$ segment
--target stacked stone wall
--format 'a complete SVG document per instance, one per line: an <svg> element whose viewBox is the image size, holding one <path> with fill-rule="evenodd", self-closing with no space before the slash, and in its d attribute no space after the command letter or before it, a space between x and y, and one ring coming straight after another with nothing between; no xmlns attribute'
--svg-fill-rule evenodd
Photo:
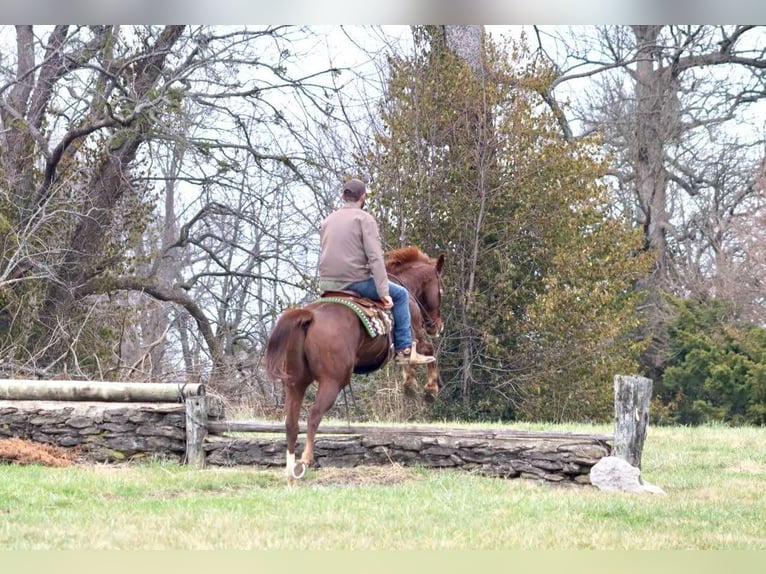
<svg viewBox="0 0 766 574"><path fill-rule="evenodd" d="M78 457L88 461L101 462L111 462L141 459L152 457L181 461L185 453L185 416L183 404L165 403L99 403L60 401L0 401L0 437L14 437L76 450Z"/></svg>

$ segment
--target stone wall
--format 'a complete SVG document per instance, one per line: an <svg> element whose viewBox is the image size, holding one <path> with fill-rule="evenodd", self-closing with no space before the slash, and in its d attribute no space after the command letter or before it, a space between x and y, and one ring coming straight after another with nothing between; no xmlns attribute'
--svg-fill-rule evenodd
<svg viewBox="0 0 766 574"><path fill-rule="evenodd" d="M318 436L315 445L316 466L342 467L397 464L439 468L451 468L506 478L527 478L560 483L588 484L590 468L610 453L609 436L517 431L509 429L484 430L419 427L367 427L362 433ZM14 437L74 449L83 461L116 462L151 458L183 462L186 456L186 419L184 403L136 403L2 400L0 404L0 437ZM246 438L229 432L208 435L202 443L205 463L210 466L283 466L285 462L285 439L280 424L275 424L270 434L250 433ZM306 436L302 435L299 441L299 453Z"/></svg>
<svg viewBox="0 0 766 574"><path fill-rule="evenodd" d="M390 464L415 465L432 468L453 468L490 476L541 480L558 483L589 484L589 470L602 458L609 455L611 449L607 437L584 435L524 432L485 433L481 431L453 431L434 429L432 433L409 432L405 429L391 428L389 432L375 432L345 436L318 436L315 443L316 466L347 467L362 465L386 465ZM286 447L283 435L269 438L249 438L218 436L209 436L205 445L207 465L251 465L284 466ZM298 452L303 444L299 439Z"/></svg>
<svg viewBox="0 0 766 574"><path fill-rule="evenodd" d="M41 443L76 449L79 456L85 460L99 462L111 462L150 458L167 459L180 462L185 455L185 413L183 404L167 403L113 403L50 401L0 401L0 437L16 437Z"/></svg>

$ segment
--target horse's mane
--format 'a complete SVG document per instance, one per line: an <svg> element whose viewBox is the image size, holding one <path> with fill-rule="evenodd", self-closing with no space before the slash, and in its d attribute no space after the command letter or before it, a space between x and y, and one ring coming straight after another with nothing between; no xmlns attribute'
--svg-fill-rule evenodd
<svg viewBox="0 0 766 574"><path fill-rule="evenodd" d="M407 246L390 251L386 253L385 261L387 267L397 267L409 263L413 263L419 261L426 262L430 262L430 258L418 248L414 246Z"/></svg>

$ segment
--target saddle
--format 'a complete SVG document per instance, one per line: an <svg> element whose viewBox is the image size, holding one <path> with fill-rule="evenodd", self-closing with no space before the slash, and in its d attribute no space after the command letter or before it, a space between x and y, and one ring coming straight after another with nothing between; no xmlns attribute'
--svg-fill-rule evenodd
<svg viewBox="0 0 766 574"><path fill-rule="evenodd" d="M389 309L385 309L381 302L361 297L354 291L338 290L326 291L321 293L320 298L314 302L319 303L330 302L345 305L356 313L369 336L373 338L391 334L393 327L393 318Z"/></svg>

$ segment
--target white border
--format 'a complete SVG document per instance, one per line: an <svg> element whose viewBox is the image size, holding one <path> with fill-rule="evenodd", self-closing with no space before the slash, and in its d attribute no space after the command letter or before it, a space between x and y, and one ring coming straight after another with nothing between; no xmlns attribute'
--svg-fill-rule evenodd
<svg viewBox="0 0 766 574"><path fill-rule="evenodd" d="M766 2L758 0L595 0L311 0L26 0L1 0L0 23L15 24L34 22L40 24L74 23L85 24L182 24L510 24L736 24L766 22Z"/></svg>

